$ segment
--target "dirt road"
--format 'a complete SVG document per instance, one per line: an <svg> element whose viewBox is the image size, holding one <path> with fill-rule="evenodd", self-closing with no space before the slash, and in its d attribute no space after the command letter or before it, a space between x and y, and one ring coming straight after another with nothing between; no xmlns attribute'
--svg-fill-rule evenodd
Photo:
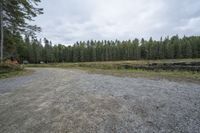
<svg viewBox="0 0 200 133"><path fill-rule="evenodd" d="M35 71L32 75L8 79L0 80L0 133L51 133L62 133L66 132L81 133L131 133L135 132L139 133L168 132L181 132L200 133L200 85L192 83L180 83L163 80L158 81L141 78L126 78L92 74L77 70L49 68L34 68Z"/></svg>

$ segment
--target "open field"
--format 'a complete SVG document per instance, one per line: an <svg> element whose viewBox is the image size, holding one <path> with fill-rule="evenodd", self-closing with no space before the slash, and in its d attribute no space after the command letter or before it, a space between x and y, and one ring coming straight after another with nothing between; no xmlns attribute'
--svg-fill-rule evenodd
<svg viewBox="0 0 200 133"><path fill-rule="evenodd" d="M118 76L139 77L154 78L152 79L164 78L181 81L179 80L200 82L200 71L199 73L200 67L200 59L175 59L171 60L148 60L128 61L124 61L94 62L71 63L63 63L43 64L30 64L26 66L31 67L48 67L69 68L77 68L85 70L89 72L102 74L106 74Z"/></svg>
<svg viewBox="0 0 200 133"><path fill-rule="evenodd" d="M160 64L167 63L165 64L176 63L183 63L181 62L187 63L196 62L200 62L200 61L199 57L198 59L173 59L155 60L143 60L125 61L115 61L97 62L89 62L71 63L58 63L40 64L30 64L25 66L32 67L65 67L63 68L70 67L90 67L102 69L127 69L122 66L127 65L133 66L136 65L136 66L141 65L146 65L156 63Z"/></svg>
<svg viewBox="0 0 200 133"><path fill-rule="evenodd" d="M174 82L166 80L152 80L145 78L136 78L118 77L99 74L89 74L84 71L75 69L45 68L28 68L35 72L31 75L0 80L0 133L12 133L16 132L25 133L33 132L38 133L57 132L64 133L68 132L83 133L89 133L93 132L102 133L122 132L131 133L135 132L139 133L148 132L178 132L199 133L200 129L200 85L198 84L187 82Z"/></svg>
<svg viewBox="0 0 200 133"><path fill-rule="evenodd" d="M95 62L75 63L39 64L29 64L25 70L19 72L31 72L33 73L20 76L0 80L0 133L27 132L25 133L34 132L40 133L47 132L58 132L63 133L67 132L86 133L96 132L98 133L125 132L129 133L136 132L179 132L198 133L200 129L200 72L187 70L167 70L157 69L153 70L141 69L136 69L131 67L125 68L124 66L136 66L156 64L174 64L172 63L190 64L195 61L198 65L199 59L189 59L185 60L174 60L138 61ZM17 71L11 71L12 74Z"/></svg>
<svg viewBox="0 0 200 133"><path fill-rule="evenodd" d="M138 70L132 70L122 69L123 70L114 69L112 70L98 69L80 68L79 69L87 71L89 73L99 74L110 75L121 77L129 77L136 78L140 77L157 80L158 79L167 79L172 81L176 81L189 82L200 83L200 72L182 71L168 71L162 70L156 71Z"/></svg>

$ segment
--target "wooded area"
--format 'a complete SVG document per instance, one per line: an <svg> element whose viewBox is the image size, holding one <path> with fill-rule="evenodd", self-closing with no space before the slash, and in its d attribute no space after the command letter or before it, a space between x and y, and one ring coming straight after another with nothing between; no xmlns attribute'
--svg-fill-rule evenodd
<svg viewBox="0 0 200 133"><path fill-rule="evenodd" d="M200 36L195 36L179 38L178 35L171 37L162 38L158 41L151 38L148 40L140 39L142 40L137 39L121 41L117 40L113 41L109 40L105 40L99 41L94 40L78 42L71 46L63 45L64 44L53 45L48 39L38 40L35 36L35 32L41 29L35 25L31 25L26 22L32 21L34 17L43 13L43 9L37 7L41 0L29 0L31 1L23 0L14 1L1 0L0 7L1 43L1 60L3 60L3 54L4 56L4 60L12 57L17 59L18 61L23 62L23 60L27 60L31 63L37 63L44 62L48 63L59 62L79 62L102 61L132 60L147 59L168 59L191 58L200 58Z"/></svg>
<svg viewBox="0 0 200 133"><path fill-rule="evenodd" d="M20 35L26 35L35 36L35 32L41 30L40 27L39 27L35 25L32 25L28 22L33 21L33 18L37 17L37 15L43 14L43 10L42 8L38 8L38 3L42 2L39 0L1 0L0 3L0 30L1 34L0 43L0 50L1 56L0 60L2 64L2 62L4 58L4 55L7 55L3 52L7 52L9 56L12 56L12 52L10 53L8 52L12 51L19 52L13 48L15 48L19 46L9 47L15 43L15 45L20 45L19 42L12 42L14 41L21 40ZM4 44L5 46L7 48L4 48ZM8 51L6 50L9 49Z"/></svg>
<svg viewBox="0 0 200 133"><path fill-rule="evenodd" d="M115 40L117 41L100 41L92 40L85 42L78 42L71 46L62 45L62 44L57 45L53 45L52 42L46 39L40 40L33 38L31 39L28 35L24 38L18 33L12 34L7 30L5 41L5 57L15 57L21 61L27 60L31 63L39 63L41 60L47 63L60 62L79 62L102 61L106 61L129 60L152 59L169 59L192 58L200 58L200 36L195 36L179 38L178 35L171 38L167 37L163 39L162 38L158 41L154 40L151 38L148 40L141 39L141 40L137 39L124 41Z"/></svg>

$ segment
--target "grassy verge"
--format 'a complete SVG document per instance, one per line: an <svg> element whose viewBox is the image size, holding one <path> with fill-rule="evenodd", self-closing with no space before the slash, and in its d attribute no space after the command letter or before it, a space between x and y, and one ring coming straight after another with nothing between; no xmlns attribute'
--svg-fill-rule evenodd
<svg viewBox="0 0 200 133"><path fill-rule="evenodd" d="M136 78L140 77L152 79L166 79L176 81L186 81L198 83L200 82L200 74L199 72L185 71L168 71L164 70L154 71L150 71L137 69L128 70L124 69L118 70L120 69L114 69L110 70L89 68L79 68L86 71L90 73L101 74L117 76L122 77L132 77Z"/></svg>
<svg viewBox="0 0 200 133"><path fill-rule="evenodd" d="M72 63L63 63L43 64L31 64L26 66L31 67L48 67L69 68L76 68L80 69L85 70L90 73L106 74L109 75L128 77L144 77L154 79L161 79L163 78L173 80L183 80L199 82L200 80L200 72L194 71L181 70L166 70L158 69L152 70L138 69L134 69L135 66L143 66L148 67L150 63L151 64L157 64L156 66L162 65L163 64L182 63L187 65L188 64L196 62L198 64L200 61L200 59L175 59L171 60L149 60L129 61L118 61L98 62L92 62ZM168 67L168 66L169 65L165 66Z"/></svg>
<svg viewBox="0 0 200 133"><path fill-rule="evenodd" d="M9 64L0 64L0 79L2 79L12 77L24 75L29 74L32 72L29 70L25 70L23 66L19 65Z"/></svg>
<svg viewBox="0 0 200 133"><path fill-rule="evenodd" d="M131 69L135 67L142 66L147 66L151 64L155 64L156 63L158 65L166 64L179 63L183 62L185 63L198 62L199 64L200 60L200 59L166 59L164 60L147 60L123 61L115 61L97 62L89 62L71 63L60 63L42 64L29 64L25 66L30 67L61 67L65 68L78 67L94 68L101 69L122 69L131 68Z"/></svg>
<svg viewBox="0 0 200 133"><path fill-rule="evenodd" d="M32 71L28 70L20 70L16 71L10 71L3 73L0 74L0 79L10 78L11 77L22 76L27 75L32 73Z"/></svg>

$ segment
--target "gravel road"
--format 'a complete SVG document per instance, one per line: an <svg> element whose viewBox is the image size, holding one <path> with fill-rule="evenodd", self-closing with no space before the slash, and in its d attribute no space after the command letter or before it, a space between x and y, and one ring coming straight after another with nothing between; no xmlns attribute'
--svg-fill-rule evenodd
<svg viewBox="0 0 200 133"><path fill-rule="evenodd" d="M126 78L102 75L98 74L89 74L80 70L50 68L30 68L36 70L32 75L6 79L0 80L0 133L50 133L102 133L151 133L155 132L164 133L168 132L173 133L200 133L200 84L179 82L174 82L166 80L151 80L143 78Z"/></svg>

